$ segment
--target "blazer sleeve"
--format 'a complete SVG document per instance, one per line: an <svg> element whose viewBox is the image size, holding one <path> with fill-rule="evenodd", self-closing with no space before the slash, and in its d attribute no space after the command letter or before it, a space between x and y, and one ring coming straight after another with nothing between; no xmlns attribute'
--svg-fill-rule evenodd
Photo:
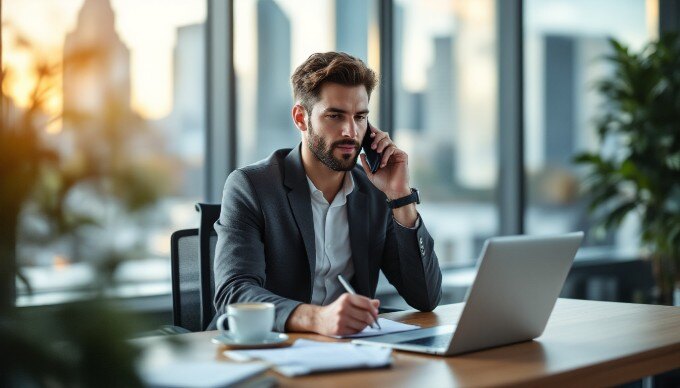
<svg viewBox="0 0 680 388"><path fill-rule="evenodd" d="M269 302L275 304L275 317L274 330L281 332L285 331L285 324L290 314L301 302L285 298L268 291L264 287L266 276L265 272L264 235L264 220L257 195L246 174L241 170L234 170L227 179L224 188L220 216L214 227L217 233L217 239L214 264L215 297L214 302L218 316L226 312L226 306L231 303L250 302Z"/></svg>
<svg viewBox="0 0 680 388"><path fill-rule="evenodd" d="M436 254L433 248L434 243L421 218L420 225L415 229L407 228L396 223L390 214L381 265L382 270L389 281L410 306L421 311L431 311L436 308L441 298L441 285L442 277Z"/></svg>

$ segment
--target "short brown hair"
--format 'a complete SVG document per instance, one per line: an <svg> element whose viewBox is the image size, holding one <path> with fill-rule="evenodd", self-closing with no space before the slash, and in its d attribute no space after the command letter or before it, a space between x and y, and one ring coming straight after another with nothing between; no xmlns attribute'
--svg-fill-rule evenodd
<svg viewBox="0 0 680 388"><path fill-rule="evenodd" d="M310 115L313 104L319 100L320 91L324 82L331 82L349 86L364 85L370 99L372 91L378 83L378 79L374 71L369 68L359 59L348 54L340 52L314 53L294 71L291 79L295 101L300 103Z"/></svg>

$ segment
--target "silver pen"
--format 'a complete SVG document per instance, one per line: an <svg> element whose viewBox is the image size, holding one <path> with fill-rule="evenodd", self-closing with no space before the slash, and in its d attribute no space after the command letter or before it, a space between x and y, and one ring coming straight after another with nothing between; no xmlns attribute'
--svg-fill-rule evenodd
<svg viewBox="0 0 680 388"><path fill-rule="evenodd" d="M341 274L339 274L338 277L339 282L340 282L347 292L352 295L356 295L356 293L349 283L343 278ZM378 329L382 330L380 324L379 325L377 318L374 322ZM374 328L372 324L371 324L370 328Z"/></svg>

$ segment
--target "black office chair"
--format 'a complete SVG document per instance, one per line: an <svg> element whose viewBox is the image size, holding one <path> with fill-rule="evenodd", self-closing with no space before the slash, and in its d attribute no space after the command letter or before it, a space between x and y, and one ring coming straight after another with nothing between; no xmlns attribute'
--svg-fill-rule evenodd
<svg viewBox="0 0 680 388"><path fill-rule="evenodd" d="M220 204L212 204L196 203L196 209L200 214L200 228L175 231L171 236L171 267L173 310L173 324L193 332L206 330L216 313L213 304L214 288L214 277L212 269L217 238L213 225L219 217Z"/></svg>
<svg viewBox="0 0 680 388"><path fill-rule="evenodd" d="M199 238L200 273L201 295L200 301L201 307L201 318L202 330L205 330L211 322L216 312L213 304L215 289L213 266L217 239L217 235L214 229L214 224L219 218L221 208L221 204L212 204L196 203L196 210L200 213Z"/></svg>
<svg viewBox="0 0 680 388"><path fill-rule="evenodd" d="M201 331L200 313L201 309L200 303L199 256L199 247L198 228L175 231L171 236L171 269L173 316L173 324L175 328L166 328L172 332L179 332L176 327L187 329L192 332Z"/></svg>

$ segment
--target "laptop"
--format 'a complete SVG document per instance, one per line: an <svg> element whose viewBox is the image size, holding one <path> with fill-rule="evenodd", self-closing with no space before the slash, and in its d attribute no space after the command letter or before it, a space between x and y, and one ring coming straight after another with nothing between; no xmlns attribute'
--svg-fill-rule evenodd
<svg viewBox="0 0 680 388"><path fill-rule="evenodd" d="M551 236L514 236L491 238L486 241L477 265L477 275L467 294L465 305L458 321L446 325L374 337L352 340L356 344L388 347L401 350L440 355L454 355L531 340L541 335L545 328L577 251L583 239L583 231Z"/></svg>

